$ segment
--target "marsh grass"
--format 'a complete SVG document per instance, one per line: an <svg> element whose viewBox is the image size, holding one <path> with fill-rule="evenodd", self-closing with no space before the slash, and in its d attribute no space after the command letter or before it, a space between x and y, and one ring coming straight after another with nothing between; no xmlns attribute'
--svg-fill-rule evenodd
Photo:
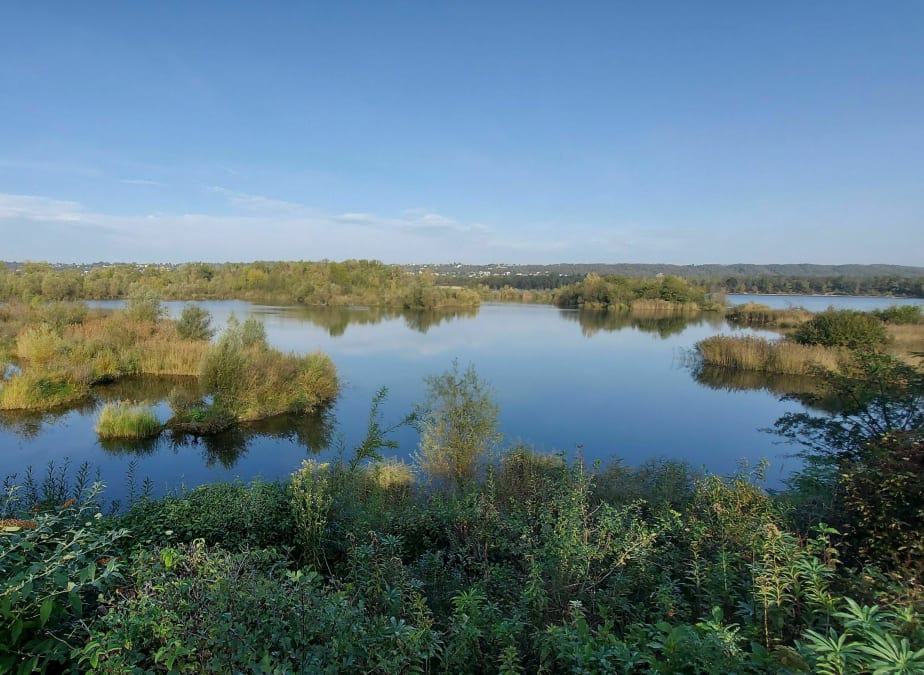
<svg viewBox="0 0 924 675"><path fill-rule="evenodd" d="M160 433L163 427L150 407L126 401L117 401L105 405L101 411L97 424L95 428L101 439L126 439L135 440L155 437Z"/></svg>
<svg viewBox="0 0 924 675"><path fill-rule="evenodd" d="M200 370L200 382L205 392L212 395L215 406L239 421L253 421L287 413L310 413L335 398L339 392L339 382L333 362L326 354L316 352L305 355L286 354L268 346L261 324L252 319L240 324L231 322L217 344L207 347Z"/></svg>
<svg viewBox="0 0 924 675"><path fill-rule="evenodd" d="M758 303L747 303L727 309L725 316L729 322L740 326L787 329L796 327L811 319L813 314L807 310L800 307L781 309L773 309L766 305Z"/></svg>
<svg viewBox="0 0 924 675"><path fill-rule="evenodd" d="M126 312L88 313L85 307L56 306L49 308L13 304L0 308L0 350L22 370L2 383L0 394L0 409L41 410L72 403L87 396L92 385L110 383L124 377L143 375L198 376L204 358L210 347L207 341L181 338L175 321L138 318Z"/></svg>
<svg viewBox="0 0 924 675"><path fill-rule="evenodd" d="M886 328L889 338L889 351L899 358L913 365L920 365L920 359L913 357L911 353L924 351L924 324L888 324Z"/></svg>
<svg viewBox="0 0 924 675"><path fill-rule="evenodd" d="M812 375L822 371L837 372L841 371L844 355L843 350L811 345L803 345L783 340L772 341L765 338L753 336L733 336L719 335L704 339L695 345L703 365L735 369L794 375Z"/></svg>
<svg viewBox="0 0 924 675"><path fill-rule="evenodd" d="M73 380L70 373L50 372L21 372L0 383L0 410L44 410L72 404L86 398L89 394L89 389L85 383Z"/></svg>
<svg viewBox="0 0 924 675"><path fill-rule="evenodd" d="M679 302L660 299L641 298L632 300L628 305L629 312L634 316L659 316L680 314L687 315L699 314L703 309L697 302Z"/></svg>

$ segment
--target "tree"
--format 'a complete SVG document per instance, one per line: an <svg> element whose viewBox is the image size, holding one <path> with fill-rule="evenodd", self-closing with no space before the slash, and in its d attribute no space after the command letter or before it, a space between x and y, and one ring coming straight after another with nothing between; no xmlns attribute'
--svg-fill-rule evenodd
<svg viewBox="0 0 924 675"><path fill-rule="evenodd" d="M138 283L134 283L130 289L126 309L126 314L136 321L148 321L155 322L163 318L166 314L166 309L162 304L156 292Z"/></svg>
<svg viewBox="0 0 924 675"><path fill-rule="evenodd" d="M199 340L207 340L211 339L215 332L211 325L211 317L210 313L197 305L193 304L185 305L177 325L177 331L180 336L186 339Z"/></svg>
<svg viewBox="0 0 924 675"><path fill-rule="evenodd" d="M498 419L499 409L493 398L493 392L489 384L479 378L472 364L461 374L457 359L450 370L440 375L425 378L427 401L417 407L416 413L421 436L417 460L423 471L434 478L453 481L460 487L475 477L479 461L499 443Z"/></svg>

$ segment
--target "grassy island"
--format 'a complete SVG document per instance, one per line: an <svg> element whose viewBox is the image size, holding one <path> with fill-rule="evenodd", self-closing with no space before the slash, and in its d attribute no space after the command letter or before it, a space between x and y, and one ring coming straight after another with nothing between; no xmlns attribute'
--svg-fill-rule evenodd
<svg viewBox="0 0 924 675"><path fill-rule="evenodd" d="M180 395L170 398L175 415L166 426L183 432L206 433L223 429L237 421L253 421L285 413L308 413L335 399L340 388L335 368L329 357L318 352L305 355L285 354L268 346L263 326L257 320L232 321L214 345L208 338L213 334L208 319L199 308L189 306L179 321L165 319L158 300L143 292L131 299L123 312L88 312L85 306L56 304L38 305L11 304L0 308L6 357L14 366L0 385L0 410L47 410L91 397L92 388L128 377L169 375L196 378L205 398L191 401ZM98 428L102 437L142 438L157 434L149 416L127 402L104 408Z"/></svg>

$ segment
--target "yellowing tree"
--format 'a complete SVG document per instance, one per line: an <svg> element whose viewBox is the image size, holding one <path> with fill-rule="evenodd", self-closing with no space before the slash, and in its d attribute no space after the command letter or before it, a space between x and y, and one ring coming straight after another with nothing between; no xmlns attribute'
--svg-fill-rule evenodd
<svg viewBox="0 0 924 675"><path fill-rule="evenodd" d="M499 409L492 396L493 392L489 384L479 379L474 367L470 364L465 371L460 373L458 361L454 361L452 369L440 375L426 377L427 401L416 409L420 434L419 450L416 458L422 470L433 479L454 481L460 488L476 476L479 461L499 443L498 418Z"/></svg>

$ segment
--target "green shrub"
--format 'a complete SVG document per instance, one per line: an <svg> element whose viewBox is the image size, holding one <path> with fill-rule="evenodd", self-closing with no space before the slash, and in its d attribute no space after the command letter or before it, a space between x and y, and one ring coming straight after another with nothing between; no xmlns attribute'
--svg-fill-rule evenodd
<svg viewBox="0 0 924 675"><path fill-rule="evenodd" d="M161 432L162 426L153 410L148 406L135 404L125 401L106 403L101 412L95 428L101 439L141 439L155 437Z"/></svg>
<svg viewBox="0 0 924 675"><path fill-rule="evenodd" d="M884 322L890 324L917 324L924 321L924 311L920 305L893 305L883 310L875 310L871 313Z"/></svg>
<svg viewBox="0 0 924 675"><path fill-rule="evenodd" d="M97 597L119 578L120 564L115 556L119 550L117 542L125 536L125 530L109 530L98 511L97 499L103 485L96 483L75 500L20 518L0 519L0 671L27 673L65 667L72 649L79 646L86 637L85 622L95 614ZM7 493L7 503L16 496Z"/></svg>
<svg viewBox="0 0 924 675"><path fill-rule="evenodd" d="M295 532L288 487L283 483L255 481L247 486L239 482L207 484L185 492L160 499L141 499L131 506L122 519L134 540L162 545L168 542L190 542L199 538L211 545L217 545L230 549L245 547L292 547Z"/></svg>
<svg viewBox="0 0 924 675"><path fill-rule="evenodd" d="M139 552L131 562L136 591L123 597L93 626L89 641L73 655L83 669L101 673L148 672L156 671L211 673L248 672L357 672L380 673L431 672L439 647L439 635L432 627L433 619L393 554L393 547L387 541L360 546L346 587L324 586L317 572L287 570L278 555L268 551L231 553L199 543Z"/></svg>
<svg viewBox="0 0 924 675"><path fill-rule="evenodd" d="M165 316L167 311L156 292L137 282L131 285L125 311L127 317L134 321L157 322Z"/></svg>
<svg viewBox="0 0 924 675"><path fill-rule="evenodd" d="M810 320L800 326L793 335L793 339L800 344L834 347L847 347L853 349L874 349L883 346L887 339L887 333L881 321L873 315L853 310L838 310L830 309L816 315Z"/></svg>
<svg viewBox="0 0 924 675"><path fill-rule="evenodd" d="M185 339L200 340L208 340L212 338L215 332L211 325L211 316L209 312L194 304L190 304L185 306L177 323L177 331L180 337Z"/></svg>

